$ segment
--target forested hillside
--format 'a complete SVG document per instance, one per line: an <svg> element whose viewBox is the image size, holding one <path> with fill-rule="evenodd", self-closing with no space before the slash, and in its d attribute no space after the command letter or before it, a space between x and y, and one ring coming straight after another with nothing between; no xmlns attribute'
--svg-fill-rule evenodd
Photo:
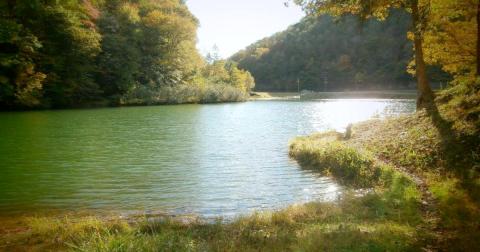
<svg viewBox="0 0 480 252"><path fill-rule="evenodd" d="M249 73L240 70L233 64L220 61L207 64L195 47L198 21L190 12L182 0L166 0L162 1L150 0L137 1L103 0L73 0L57 1L35 0L2 0L0 4L0 109L21 108L69 107L99 105L142 104L237 101L244 100L248 91L254 84L253 79Z"/></svg>
<svg viewBox="0 0 480 252"><path fill-rule="evenodd" d="M372 20L362 21L357 16L333 17L327 15L306 17L299 23L284 31L259 41L234 55L231 59L239 63L240 67L251 72L256 80L257 90L266 91L297 91L297 80L299 80L301 89L321 91L385 89L404 89L415 84L413 77L407 73L407 67L412 58L412 44L406 35L411 23L408 13L395 10L389 18L385 21ZM437 70L433 70L437 82L444 81L445 77Z"/></svg>

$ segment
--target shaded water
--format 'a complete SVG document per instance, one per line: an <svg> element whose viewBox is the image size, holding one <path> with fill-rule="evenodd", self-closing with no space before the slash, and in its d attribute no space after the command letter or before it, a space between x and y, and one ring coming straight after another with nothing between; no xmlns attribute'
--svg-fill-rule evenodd
<svg viewBox="0 0 480 252"><path fill-rule="evenodd" d="M393 115L415 111L414 100L370 100L275 101L259 101L234 104L165 106L29 112L12 112L0 113L0 214L29 213L54 209L135 212L195 213L204 216L228 216L250 212L254 210L274 209L298 202L333 199L338 191L338 186L331 180L301 169L288 156L288 141L294 137L328 129L342 130L351 122L361 121L376 116Z"/></svg>

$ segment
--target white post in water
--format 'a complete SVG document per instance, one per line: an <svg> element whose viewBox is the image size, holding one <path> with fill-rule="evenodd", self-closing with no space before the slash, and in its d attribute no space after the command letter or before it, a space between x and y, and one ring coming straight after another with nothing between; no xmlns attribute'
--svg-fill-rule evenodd
<svg viewBox="0 0 480 252"><path fill-rule="evenodd" d="M297 79L297 90L300 95L300 81L298 77Z"/></svg>

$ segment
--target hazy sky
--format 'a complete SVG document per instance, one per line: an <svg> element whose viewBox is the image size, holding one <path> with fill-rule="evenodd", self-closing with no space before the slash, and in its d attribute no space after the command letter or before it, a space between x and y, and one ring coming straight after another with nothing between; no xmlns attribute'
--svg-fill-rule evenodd
<svg viewBox="0 0 480 252"><path fill-rule="evenodd" d="M200 20L200 27L198 33L199 42L198 47L203 54L209 51L216 43L222 57L228 57L252 43L263 38L285 29L290 25L299 21L305 15L298 6L291 4L286 8L284 4L285 0L187 0L187 4L192 13Z"/></svg>

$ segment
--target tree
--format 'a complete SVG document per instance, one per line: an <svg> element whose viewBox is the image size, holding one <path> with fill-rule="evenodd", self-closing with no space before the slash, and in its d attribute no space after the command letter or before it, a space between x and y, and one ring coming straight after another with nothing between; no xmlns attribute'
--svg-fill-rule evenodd
<svg viewBox="0 0 480 252"><path fill-rule="evenodd" d="M477 52L476 56L477 60L476 64L477 66L477 77L480 77L480 1L478 1L477 6L477 13L476 17L477 25Z"/></svg>
<svg viewBox="0 0 480 252"><path fill-rule="evenodd" d="M454 1L446 0L431 0L428 24L424 33L425 47L425 59L428 64L440 65L444 71L450 74L453 78L450 82L448 88L439 93L439 100L444 105L447 117L454 122L454 126L462 128L463 132L469 131L473 133L480 131L480 82L478 66L479 66L479 28L478 24L479 12L479 0L458 0Z"/></svg>
<svg viewBox="0 0 480 252"><path fill-rule="evenodd" d="M228 83L233 86L247 93L251 91L255 86L254 80L250 73L247 71L243 71L245 70L238 69L237 63L232 62L228 62L225 66L226 70L228 71L229 75Z"/></svg>
<svg viewBox="0 0 480 252"><path fill-rule="evenodd" d="M0 13L3 17L0 21L0 105L3 107L13 107L17 106L32 107L38 106L41 102L43 87L46 75L36 69L35 58L38 57L38 51L42 46L37 37L14 20L13 17L4 12L6 6L0 6Z"/></svg>
<svg viewBox="0 0 480 252"><path fill-rule="evenodd" d="M126 2L124 3L110 4L105 10L98 22L99 27L102 34L102 51L97 58L98 70L97 78L105 95L115 103L119 102L120 97L124 95L134 88L138 81L137 79L139 74L141 56L139 43L140 37L140 33L138 27L140 20L140 16L138 7Z"/></svg>
<svg viewBox="0 0 480 252"><path fill-rule="evenodd" d="M100 99L102 92L94 77L94 73L96 68L95 60L101 49L101 34L98 32L93 20L88 16L84 8L75 1L57 1L59 3L45 4L37 14L37 19L32 22L31 27L39 34L38 36L43 45L39 62L40 69L47 74L47 82L45 86L45 95L51 105L55 107L72 106L84 104Z"/></svg>
<svg viewBox="0 0 480 252"><path fill-rule="evenodd" d="M133 97L134 103L158 103L171 100L189 102L202 100L203 92L196 83L205 82L201 71L206 67L205 61L196 49L196 33L198 21L187 8L185 1L173 0L34 0L1 0L0 6L0 108L70 107L103 104L123 104L129 97ZM224 83L228 88L211 88L213 93L220 93L214 101L241 100L245 97L245 91L242 85L229 85L230 75L223 62L219 67L219 76L208 76L215 84ZM240 71L237 75L243 80L244 73ZM173 97L183 92L184 98ZM222 97L222 90L231 93Z"/></svg>
<svg viewBox="0 0 480 252"><path fill-rule="evenodd" d="M219 49L217 45L215 44L214 44L210 52L207 53L206 58L207 63L210 64L214 63L216 61L220 60L221 58L219 54Z"/></svg>
<svg viewBox="0 0 480 252"><path fill-rule="evenodd" d="M434 94L430 86L425 63L423 49L423 33L427 20L427 9L428 1L418 0L378 0L374 1L368 0L295 0L295 2L312 12L319 13L329 13L333 15L342 15L346 13L356 14L363 18L368 18L375 17L381 19L385 19L391 8L401 8L406 10L411 14L412 24L412 31L414 44L415 58L415 71L417 79L417 87L418 93L417 104L417 108L423 108L431 106L434 101Z"/></svg>
<svg viewBox="0 0 480 252"><path fill-rule="evenodd" d="M478 29L476 24L477 12L475 0L459 0L455 1L441 0L431 0L430 5L429 24L426 28L424 33L425 47L425 59L428 64L434 65L434 64L442 66L443 70L449 73L457 80L467 78L474 79L477 72L477 65L478 52L477 54Z"/></svg>

